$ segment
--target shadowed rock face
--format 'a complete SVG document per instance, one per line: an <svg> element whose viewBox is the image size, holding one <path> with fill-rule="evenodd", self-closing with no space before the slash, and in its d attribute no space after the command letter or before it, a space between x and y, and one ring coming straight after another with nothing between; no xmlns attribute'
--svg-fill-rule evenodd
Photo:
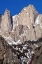
<svg viewBox="0 0 42 64"><path fill-rule="evenodd" d="M1 27L2 15L0 13L0 30L1 28Z"/></svg>
<svg viewBox="0 0 42 64"><path fill-rule="evenodd" d="M25 63L29 61L29 64L36 64L34 63L38 64L42 64L42 38L40 38L36 41L25 41L24 44L18 45L14 45L10 46L7 42L8 41L4 41L6 40L1 36L0 37L0 64L16 64L14 63L20 64L21 63L22 64L20 58L22 58L22 55L24 58L25 56L27 61L23 62ZM30 62L29 59L30 58L26 58L28 57L24 54L27 53L31 56ZM25 46L23 45L28 45L26 47L28 48L24 49L23 47ZM34 44L38 45L38 47L35 47ZM32 50L34 53L31 54ZM23 49L23 53L22 51L21 53L22 50ZM20 49L19 50L19 48L20 48ZM29 50L31 51L28 51ZM30 53L29 54L29 52L30 52ZM19 55L18 56L18 54L19 54ZM14 60L15 60L15 61L14 62ZM40 60L40 61L39 62L39 60Z"/></svg>
<svg viewBox="0 0 42 64"><path fill-rule="evenodd" d="M14 59L16 61L15 63L20 64L20 60L17 58L17 56L14 55L13 57L13 52L12 52L12 49L10 45L8 45L8 44L3 37L0 36L0 64L14 64ZM15 58L14 57L15 57ZM17 60L17 61L16 60Z"/></svg>
<svg viewBox="0 0 42 64"><path fill-rule="evenodd" d="M32 64L42 64L42 45L40 46L39 47L35 49L35 56L33 61Z"/></svg>

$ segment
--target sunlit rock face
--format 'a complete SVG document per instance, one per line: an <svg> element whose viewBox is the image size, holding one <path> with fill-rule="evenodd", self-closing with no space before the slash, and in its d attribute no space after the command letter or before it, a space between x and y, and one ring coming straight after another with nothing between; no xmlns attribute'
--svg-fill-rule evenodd
<svg viewBox="0 0 42 64"><path fill-rule="evenodd" d="M0 35L9 36L13 39L12 40L16 41L20 40L22 42L30 40L33 41L34 40L35 42L38 38L42 37L42 14L39 14L36 10L34 6L30 4L29 6L23 8L20 13L13 16L11 16L10 11L6 9L5 13L3 14L5 15L0 15L0 29L1 27L0 31Z"/></svg>
<svg viewBox="0 0 42 64"><path fill-rule="evenodd" d="M12 23L11 18L10 11L6 10L2 19L1 26L2 31L7 31L8 32L12 30Z"/></svg>
<svg viewBox="0 0 42 64"><path fill-rule="evenodd" d="M41 29L42 27L42 14L39 14L37 18L36 19L35 23L38 24L40 24Z"/></svg>
<svg viewBox="0 0 42 64"><path fill-rule="evenodd" d="M19 25L17 24L22 25L26 25L30 27L35 23L35 20L38 15L38 13L33 5L30 4L29 6L23 8L19 14L14 16L13 17L13 21L15 24L16 26L16 24Z"/></svg>
<svg viewBox="0 0 42 64"><path fill-rule="evenodd" d="M19 15L19 24L30 26L33 24L34 24L36 18L38 14L38 13L34 7L33 5L29 5L29 6L23 8L20 14Z"/></svg>
<svg viewBox="0 0 42 64"><path fill-rule="evenodd" d="M36 19L35 22L35 23L36 29L35 27L36 32L36 36L37 38L42 37L42 14L39 14Z"/></svg>
<svg viewBox="0 0 42 64"><path fill-rule="evenodd" d="M41 31L40 24L37 24L35 28L36 34L36 39L40 38L41 36Z"/></svg>

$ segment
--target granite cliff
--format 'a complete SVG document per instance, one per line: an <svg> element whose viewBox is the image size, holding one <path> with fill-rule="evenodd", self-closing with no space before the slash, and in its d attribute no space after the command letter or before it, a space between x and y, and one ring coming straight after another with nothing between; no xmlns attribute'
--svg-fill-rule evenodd
<svg viewBox="0 0 42 64"><path fill-rule="evenodd" d="M22 63L27 64L37 64L35 63L39 64L42 64L42 61L40 59L42 59L42 50L41 52L42 48L42 14L39 14L38 12L33 5L30 4L29 6L23 8L19 14L12 16L9 10L6 9L4 13L4 15L0 14L0 64L24 64ZM40 50L39 48L40 46ZM40 62L38 61L40 60Z"/></svg>

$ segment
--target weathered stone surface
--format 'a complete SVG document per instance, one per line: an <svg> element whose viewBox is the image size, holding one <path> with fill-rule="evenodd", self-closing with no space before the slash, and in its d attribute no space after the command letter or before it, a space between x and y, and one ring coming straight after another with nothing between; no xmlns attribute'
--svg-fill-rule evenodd
<svg viewBox="0 0 42 64"><path fill-rule="evenodd" d="M17 55L14 54L14 51L10 45L8 45L8 44L3 37L0 36L0 64L14 64L14 63L20 64L20 60L18 59ZM14 61L15 59L15 62Z"/></svg>
<svg viewBox="0 0 42 64"><path fill-rule="evenodd" d="M40 38L41 36L41 31L40 24L38 24L38 26L37 24L35 28L36 34L36 39Z"/></svg>
<svg viewBox="0 0 42 64"><path fill-rule="evenodd" d="M1 30L3 31L10 32L12 29L12 23L11 18L10 11L6 10L3 17L1 24Z"/></svg>
<svg viewBox="0 0 42 64"><path fill-rule="evenodd" d="M38 14L38 13L34 7L33 5L30 5L26 7L22 9L22 10L18 15L12 16L10 15L10 11L8 10L5 11L4 15L0 15L0 36L1 34L0 39L0 64L19 64L22 63L20 64L26 63L31 64L31 63L34 64L42 64L42 60L41 62L42 56L42 51L41 53L42 47L42 14ZM41 60L40 61L40 62L37 61ZM35 58L34 56L35 54ZM21 44L18 44L19 43ZM29 63L28 62L29 60Z"/></svg>
<svg viewBox="0 0 42 64"><path fill-rule="evenodd" d="M18 19L19 23L19 24L31 26L33 24L34 24L36 18L38 14L38 13L34 7L32 6L34 5L30 5L27 7L23 8L20 14L19 15L19 21Z"/></svg>
<svg viewBox="0 0 42 64"><path fill-rule="evenodd" d="M28 40L31 40L32 41L32 40L37 40L39 37L42 37L42 29L41 26L42 26L42 14L38 14L38 12L36 10L33 5L30 4L29 6L23 8L22 11L18 15L13 16L11 18L10 11L8 10L5 11L4 15L2 16L2 22L0 24L2 25L0 26L1 27L1 30L0 30L0 35L9 36L12 37L13 40L16 41L20 40L21 42L23 42L27 40L28 41ZM39 26L38 26L39 23ZM1 21L1 19L0 20ZM0 18L1 18L1 17Z"/></svg>
<svg viewBox="0 0 42 64"><path fill-rule="evenodd" d="M36 19L35 23L38 24L40 24L41 29L42 27L42 14L39 14Z"/></svg>
<svg viewBox="0 0 42 64"><path fill-rule="evenodd" d="M35 49L35 56L33 61L32 64L42 64L42 45L40 46L39 47Z"/></svg>

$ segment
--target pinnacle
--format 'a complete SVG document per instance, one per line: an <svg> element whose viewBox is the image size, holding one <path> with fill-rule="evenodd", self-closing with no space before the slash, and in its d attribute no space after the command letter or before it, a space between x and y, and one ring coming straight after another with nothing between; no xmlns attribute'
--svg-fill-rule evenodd
<svg viewBox="0 0 42 64"><path fill-rule="evenodd" d="M36 10L36 8L31 4L29 4L28 8Z"/></svg>
<svg viewBox="0 0 42 64"><path fill-rule="evenodd" d="M5 13L9 13L10 15L10 11L6 8Z"/></svg>
<svg viewBox="0 0 42 64"><path fill-rule="evenodd" d="M35 7L31 4L30 3L28 7Z"/></svg>

